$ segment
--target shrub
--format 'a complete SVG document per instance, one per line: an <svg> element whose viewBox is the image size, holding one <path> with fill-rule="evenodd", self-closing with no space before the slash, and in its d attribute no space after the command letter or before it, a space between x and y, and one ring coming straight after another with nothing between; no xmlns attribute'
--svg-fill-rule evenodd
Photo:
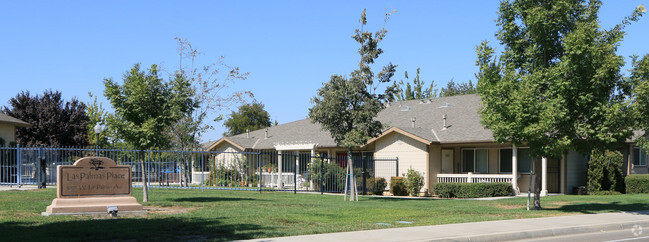
<svg viewBox="0 0 649 242"><path fill-rule="evenodd" d="M390 189L391 193L395 196L407 196L408 194L407 187L406 189L404 178L402 177L391 177L390 184Z"/></svg>
<svg viewBox="0 0 649 242"><path fill-rule="evenodd" d="M314 159L312 163L310 163L308 167L309 173L313 182L314 187L312 188L316 191L321 191L321 181L322 183L322 187L324 187L324 191L331 191L335 192L339 191L343 191L345 183L345 169L337 165L335 162L329 163L320 159ZM324 172L320 170L324 168Z"/></svg>
<svg viewBox="0 0 649 242"><path fill-rule="evenodd" d="M440 197L447 198L469 198L486 197L507 196L511 195L513 191L512 187L510 183L436 183L434 186L434 190L436 194Z"/></svg>
<svg viewBox="0 0 649 242"><path fill-rule="evenodd" d="M379 178L375 178L375 187L374 194L377 195L382 195L387 185L385 178L381 177L377 177Z"/></svg>
<svg viewBox="0 0 649 242"><path fill-rule="evenodd" d="M423 175L419 172L411 168L407 170L406 176L405 185L408 192L411 196L418 196L421 189L424 185L424 179Z"/></svg>
<svg viewBox="0 0 649 242"><path fill-rule="evenodd" d="M641 174L643 175L635 174L631 174L633 175L628 175L625 179L626 189L626 193L629 194L645 193L649 193L649 174Z"/></svg>
<svg viewBox="0 0 649 242"><path fill-rule="evenodd" d="M624 192L624 182L622 173L623 155L618 151L611 151L607 150L603 152L598 150L593 150L591 154L591 158L588 164L588 183L587 185L588 193L594 193L600 191L613 191Z"/></svg>

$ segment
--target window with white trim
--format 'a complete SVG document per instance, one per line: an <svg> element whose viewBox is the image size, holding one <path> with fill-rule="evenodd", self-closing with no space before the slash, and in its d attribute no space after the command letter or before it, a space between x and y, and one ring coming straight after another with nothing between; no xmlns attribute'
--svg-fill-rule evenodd
<svg viewBox="0 0 649 242"><path fill-rule="evenodd" d="M488 173L488 149L462 149L462 158L463 172L484 173Z"/></svg>
<svg viewBox="0 0 649 242"><path fill-rule="evenodd" d="M634 148L633 157L633 164L636 166L647 166L647 161L648 157L646 151L639 148L640 147L636 147Z"/></svg>

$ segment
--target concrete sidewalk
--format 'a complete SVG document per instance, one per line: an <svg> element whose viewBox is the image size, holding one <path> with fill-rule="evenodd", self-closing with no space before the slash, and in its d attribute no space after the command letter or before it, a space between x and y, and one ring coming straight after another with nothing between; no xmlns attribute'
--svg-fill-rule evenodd
<svg viewBox="0 0 649 242"><path fill-rule="evenodd" d="M572 234L631 229L637 230L642 228L649 229L649 211L641 212L628 212L593 214L528 219L506 220L468 223L398 228L363 231L322 234L286 237L250 240L253 241L307 241L311 242L320 241L494 241L517 240Z"/></svg>

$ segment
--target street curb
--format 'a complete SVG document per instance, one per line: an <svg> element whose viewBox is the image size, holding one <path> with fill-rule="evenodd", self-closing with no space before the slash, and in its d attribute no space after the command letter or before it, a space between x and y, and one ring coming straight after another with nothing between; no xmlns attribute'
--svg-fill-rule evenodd
<svg viewBox="0 0 649 242"><path fill-rule="evenodd" d="M528 231L517 231L504 233L486 234L471 236L460 236L426 240L420 240L423 241L492 241L515 240L522 240L527 239L547 237L578 234L609 231L616 231L629 229L629 230L637 226L649 228L649 220L632 222L612 223L592 225L552 228Z"/></svg>

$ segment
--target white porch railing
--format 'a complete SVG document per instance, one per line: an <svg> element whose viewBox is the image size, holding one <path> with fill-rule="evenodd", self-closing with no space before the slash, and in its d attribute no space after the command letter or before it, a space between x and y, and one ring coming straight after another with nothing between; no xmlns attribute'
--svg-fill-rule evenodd
<svg viewBox="0 0 649 242"><path fill-rule="evenodd" d="M502 174L478 174L468 173L466 174L437 174L437 182L440 183L490 183L501 182L512 183L512 175Z"/></svg>

